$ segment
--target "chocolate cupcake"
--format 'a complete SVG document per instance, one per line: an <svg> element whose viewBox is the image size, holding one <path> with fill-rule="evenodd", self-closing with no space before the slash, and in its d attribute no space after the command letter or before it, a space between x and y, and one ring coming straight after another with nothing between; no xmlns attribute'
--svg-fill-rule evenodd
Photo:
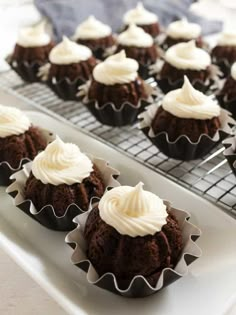
<svg viewBox="0 0 236 315"><path fill-rule="evenodd" d="M0 183L6 185L10 182L9 179L10 175L19 170L26 161L33 160L37 153L45 148L47 144L47 140L42 131L36 127L32 125L29 119L23 112L16 108L0 105Z"/></svg>
<svg viewBox="0 0 236 315"><path fill-rule="evenodd" d="M110 290L123 295L135 297L148 295L156 292L161 288L168 284L165 278L165 272L170 272L172 281L177 279L175 272L180 271L177 266L179 262L184 260L184 248L186 244L190 240L189 233L191 229L187 232L188 237L186 237L184 224L185 214L174 210L168 202L164 202L156 195L150 192L143 190L143 184L139 183L136 187L124 186L117 187L105 193L99 203L86 216L82 218L83 225L79 231L73 231L65 240L70 243L75 238L77 245L73 257L73 262L82 269L88 271L87 277L89 281L105 289ZM189 254L192 255L192 250L189 246ZM91 279L91 271L93 274L93 279ZM85 266L85 261L90 264ZM181 276L183 271L178 274ZM195 234L199 235L199 231ZM199 249L195 253L199 253Z"/></svg>
<svg viewBox="0 0 236 315"><path fill-rule="evenodd" d="M158 18L156 14L153 13L146 10L141 2L139 2L136 7L136 8L130 10L124 15L123 20L124 23L126 28L131 24L133 23L140 27L144 29L144 31L151 35L154 38L158 36L160 32L160 26L158 22Z"/></svg>
<svg viewBox="0 0 236 315"><path fill-rule="evenodd" d="M118 45L117 52L124 50L127 57L137 60L139 64L139 72L140 76L144 79L148 78L149 74L149 66L155 63L158 57L160 57L160 53L158 52L157 48L154 44L153 38L141 28L136 26L135 24L130 24L130 26L122 33L118 35L117 40Z"/></svg>
<svg viewBox="0 0 236 315"><path fill-rule="evenodd" d="M78 26L72 38L78 43L86 46L90 48L96 58L100 59L104 59L104 54L108 48L110 48L115 45L115 40L112 34L112 30L109 25L104 24L98 20L94 16L90 16L90 17Z"/></svg>
<svg viewBox="0 0 236 315"><path fill-rule="evenodd" d="M211 78L213 81L213 70L211 64L211 59L209 54L205 51L197 47L194 40L185 43L181 43L174 45L167 50L164 57L165 61L161 69L159 74L157 74L157 81L160 87L165 94L170 91L181 87L183 83L184 75L186 75L192 84L197 88L203 91L207 90L213 82L211 82Z"/></svg>
<svg viewBox="0 0 236 315"><path fill-rule="evenodd" d="M233 63L236 62L236 32L231 32L233 31L227 32L227 31L221 33L216 46L213 48L211 53L213 62L219 66L225 77L226 76L230 73L230 68Z"/></svg>
<svg viewBox="0 0 236 315"><path fill-rule="evenodd" d="M46 227L57 230L71 230L74 226L72 219L80 213L88 210L93 199L101 197L108 186L113 186L118 184L112 176L120 173L109 167L105 161L88 156L80 151L77 145L70 143L65 143L57 136L56 140L49 144L46 149L37 155L33 162L24 166L27 168L25 172L16 173L16 182L7 189L12 192L17 191L20 196L16 198L17 205L25 212Z"/></svg>
<svg viewBox="0 0 236 315"><path fill-rule="evenodd" d="M76 43L70 40L64 36L62 42L55 46L50 53L49 58L50 64L40 69L40 72L42 80L47 82L54 92L61 98L67 100L76 100L77 98L78 87L86 82L91 76L93 68L96 64L96 60L93 56L91 50L87 47Z"/></svg>
<svg viewBox="0 0 236 315"><path fill-rule="evenodd" d="M205 155L222 140L232 132L229 124L235 124L235 121L229 116L227 111L223 110L211 96L207 96L193 88L187 77L185 76L182 88L170 92L166 94L159 107L155 104L149 107L146 112L142 114L138 117L144 120L140 123L140 127L149 139L164 153L170 157L183 160L190 160L199 158Z"/></svg>
<svg viewBox="0 0 236 315"><path fill-rule="evenodd" d="M137 115L150 100L150 95L152 91L148 85L138 76L138 63L133 59L127 58L125 52L121 51L115 55L108 57L105 61L100 63L94 68L92 81L89 85L87 93L83 101L84 103L91 112L100 122L108 125L119 126L130 124L136 120Z"/></svg>
<svg viewBox="0 0 236 315"><path fill-rule="evenodd" d="M47 63L49 54L54 44L49 35L45 31L45 23L41 21L41 23L31 27L27 27L20 30L16 44L12 55L8 56L7 59L8 62L12 68L14 70L21 76L23 80L30 82L34 82L39 80L37 75L38 73L39 67Z"/></svg>
<svg viewBox="0 0 236 315"><path fill-rule="evenodd" d="M172 46L182 42L187 42L191 40L195 40L196 44L196 46L201 48L203 46L203 42L201 36L201 27L200 25L195 23L191 23L185 18L182 19L177 21L175 21L169 24L166 30L166 37L162 45L163 45L164 49L167 49Z"/></svg>
<svg viewBox="0 0 236 315"><path fill-rule="evenodd" d="M231 112L234 119L236 119L236 63L234 63L231 68L231 72L230 74L225 81L223 86L221 90L216 95L219 102L222 107Z"/></svg>

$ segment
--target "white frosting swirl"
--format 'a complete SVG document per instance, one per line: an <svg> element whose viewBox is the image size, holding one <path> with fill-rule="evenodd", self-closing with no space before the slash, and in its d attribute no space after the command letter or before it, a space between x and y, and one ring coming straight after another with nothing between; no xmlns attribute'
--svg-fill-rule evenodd
<svg viewBox="0 0 236 315"><path fill-rule="evenodd" d="M137 71L138 71L139 66L136 60L130 58L126 58L125 50L122 51L116 54L109 57L103 62L99 63L93 70L93 76L96 81L106 85L123 84L131 82L136 79L138 75Z"/></svg>
<svg viewBox="0 0 236 315"><path fill-rule="evenodd" d="M204 50L197 47L194 40L192 40L192 41L180 43L174 45L167 50L165 54L165 58L166 62L179 69L201 70L205 70L211 63L211 59L209 54L205 51Z"/></svg>
<svg viewBox="0 0 236 315"><path fill-rule="evenodd" d="M234 65L231 66L231 76L235 81L236 79L236 62L232 64Z"/></svg>
<svg viewBox="0 0 236 315"><path fill-rule="evenodd" d="M118 35L117 40L118 43L125 46L145 47L151 47L153 44L153 38L141 28L136 26L135 24L130 24L127 30Z"/></svg>
<svg viewBox="0 0 236 315"><path fill-rule="evenodd" d="M93 170L93 164L89 158L84 154L80 150L77 145L70 143L64 143L58 136L55 140L47 146L45 150L39 153L34 160L32 164L32 172L35 178L36 178L45 184L51 184L55 186L63 184L71 185L77 183L81 183L84 179L88 177Z"/></svg>
<svg viewBox="0 0 236 315"><path fill-rule="evenodd" d="M220 107L215 100L212 99L211 96L207 96L193 87L186 76L184 78L184 83L181 89L178 89L167 93L163 99L162 105L163 109L167 111L173 115L180 118L193 119L198 119L202 120L211 119L220 115Z"/></svg>
<svg viewBox="0 0 236 315"><path fill-rule="evenodd" d="M201 33L201 26L195 23L189 23L187 19L185 18L182 19L171 23L170 23L166 31L167 35L172 38L177 39L182 38L180 39L185 39L189 40L198 38L199 37Z"/></svg>
<svg viewBox="0 0 236 315"><path fill-rule="evenodd" d="M236 46L236 32L234 31L224 31L226 32L222 32L218 40L218 45L223 46Z"/></svg>
<svg viewBox="0 0 236 315"><path fill-rule="evenodd" d="M68 39L67 37L63 36L63 38L62 42L55 46L51 51L49 55L49 59L51 63L61 65L65 65L69 64L76 63L87 60L88 59L92 56L92 54L91 50L87 47L83 45L78 44Z"/></svg>
<svg viewBox="0 0 236 315"><path fill-rule="evenodd" d="M51 39L48 33L46 33L45 28L45 23L43 20L42 22L36 25L30 27L26 27L20 30L18 35L17 44L23 47L36 47L48 45L50 43Z"/></svg>
<svg viewBox="0 0 236 315"><path fill-rule="evenodd" d="M98 20L93 16L89 16L87 20L86 20L77 27L74 37L77 39L97 39L109 36L112 32L111 28L107 25Z"/></svg>
<svg viewBox="0 0 236 315"><path fill-rule="evenodd" d="M16 108L12 107L5 106L0 104L0 138L3 138L14 135L18 135L22 134L28 130L31 124L30 120L28 118L23 112Z"/></svg>
<svg viewBox="0 0 236 315"><path fill-rule="evenodd" d="M146 10L141 2L139 2L136 7L136 8L130 10L124 15L123 20L125 24L129 24L134 23L140 25L147 25L155 23L159 20L158 19L157 15Z"/></svg>
<svg viewBox="0 0 236 315"><path fill-rule="evenodd" d="M168 215L165 205L161 199L153 193L143 190L143 183L139 183L136 187L122 186L116 187L104 194L100 201L98 206L101 219L109 225L116 229L121 235L128 235L133 237L149 235L153 235L157 232L161 231L162 227L167 223L166 219Z"/></svg>

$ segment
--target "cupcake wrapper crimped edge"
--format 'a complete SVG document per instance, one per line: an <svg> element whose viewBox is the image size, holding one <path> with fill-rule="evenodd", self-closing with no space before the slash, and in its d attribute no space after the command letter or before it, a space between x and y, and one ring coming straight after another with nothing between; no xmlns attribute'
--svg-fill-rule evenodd
<svg viewBox="0 0 236 315"><path fill-rule="evenodd" d="M111 273L107 273L99 277L91 262L89 260L86 254L87 245L83 236L83 232L89 212L85 213L76 217L74 220L78 227L72 231L67 235L65 240L74 250L71 258L72 263L87 273L87 281L91 284L95 285L101 288L126 297L143 297L148 296L157 292L188 273L188 265L201 256L201 251L195 242L201 234L201 231L195 226L188 221L190 215L185 211L177 209L171 207L171 211L176 215L182 230L184 247L180 258L175 268L166 268L162 271L155 287L152 287L144 277L140 275L134 277L126 289L121 289L115 275ZM166 201L165 203L170 207L170 203Z"/></svg>
<svg viewBox="0 0 236 315"><path fill-rule="evenodd" d="M19 62L19 61L12 60L12 55L10 55L6 57L6 60L7 62L10 66L24 81L33 83L34 82L39 82L40 80L38 76L38 71L39 69L43 64L44 63L35 61L30 63L26 61Z"/></svg>
<svg viewBox="0 0 236 315"><path fill-rule="evenodd" d="M228 162L230 167L236 177L236 136L235 136L233 137L228 138L223 141L223 146L224 144L225 149L223 153Z"/></svg>
<svg viewBox="0 0 236 315"><path fill-rule="evenodd" d="M219 102L221 106L222 107L232 113L232 116L235 120L236 118L236 98L228 100L226 95L223 95L219 93L219 94L216 95L216 97Z"/></svg>
<svg viewBox="0 0 236 315"><path fill-rule="evenodd" d="M75 204L72 204L67 207L63 216L57 216L54 209L51 205L46 205L39 210L37 210L31 200L25 200L24 195L24 190L25 184L29 175L31 171L32 165L32 161L24 165L23 169L12 175L11 179L15 181L8 187L6 191L13 199L14 205L32 218L37 221L44 226L48 228L53 230L64 231L68 231L72 230L76 225L72 222L73 218L79 214L85 212ZM116 179L120 173L115 169L108 165L106 161L102 159L93 157L93 156L88 154L89 157L98 168L101 172L106 189L110 187L115 187L120 185ZM98 198L95 197L90 200L90 208L93 202L95 202Z"/></svg>
<svg viewBox="0 0 236 315"><path fill-rule="evenodd" d="M153 96L156 92L154 88L147 84L145 84L145 87L149 96L147 100L141 99L137 106L132 104L128 102L124 102L118 110L114 103L106 103L101 106L100 107L96 100L89 100L87 96L87 91L89 87L89 83L84 85L84 91L83 90L83 86L81 91L86 95L83 99L83 103L97 120L103 124L113 126L123 126L133 124L137 119L138 114L142 112L143 109L153 101Z"/></svg>
<svg viewBox="0 0 236 315"><path fill-rule="evenodd" d="M216 133L214 137L212 138L205 134L202 134L197 142L193 143L186 135L179 136L176 140L172 142L170 141L166 132L162 132L156 135L154 133L151 127L151 124L154 118L156 112L159 105L157 104L153 104L148 106L144 112L140 114L138 118L140 119L139 127L143 132L156 147L167 156L172 158L186 161L200 158L204 156L221 141L228 136L232 134L232 129L229 125L235 125L235 122L228 111L221 109L220 120L221 124L221 128Z"/></svg>
<svg viewBox="0 0 236 315"><path fill-rule="evenodd" d="M12 174L13 174L21 170L24 164L30 162L30 159L28 158L23 158L19 163L18 167L16 168L14 168L7 162L6 161L0 162L0 186L9 186L12 181L10 178ZM49 131L45 129L38 127L38 128L42 134L45 138L47 142L47 144L54 140L55 139L55 135Z"/></svg>

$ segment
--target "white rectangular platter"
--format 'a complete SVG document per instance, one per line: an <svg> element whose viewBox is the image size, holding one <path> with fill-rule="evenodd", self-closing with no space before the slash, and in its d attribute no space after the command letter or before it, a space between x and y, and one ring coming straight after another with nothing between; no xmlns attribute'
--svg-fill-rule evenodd
<svg viewBox="0 0 236 315"><path fill-rule="evenodd" d="M118 314L141 315L231 315L236 315L236 221L214 205L174 183L137 162L127 157L95 139L81 132L73 126L63 121L35 111L26 111L33 123L48 129L60 135L64 141L69 141L78 144L82 150L103 158L109 161L111 165L120 170L121 174L120 179L121 184L135 185L140 180L145 183L145 188L157 194L162 198L170 200L177 207L185 209L191 213L191 221L201 228L203 234L198 241L203 253L202 257L190 266L189 274L155 295L141 299L129 299L120 297L88 284L84 273L70 263L70 258L72 251L64 242L65 233L50 231L40 225L13 206L11 198L5 194L4 188L0 187L0 244L10 256L44 288L65 310L69 314L114 315Z"/></svg>

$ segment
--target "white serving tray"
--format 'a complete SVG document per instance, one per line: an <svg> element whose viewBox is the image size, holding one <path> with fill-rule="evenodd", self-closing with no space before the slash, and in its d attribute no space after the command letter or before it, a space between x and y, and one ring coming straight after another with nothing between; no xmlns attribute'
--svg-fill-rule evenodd
<svg viewBox="0 0 236 315"><path fill-rule="evenodd" d="M191 221L202 229L203 234L197 242L203 251L203 256L190 266L189 274L155 295L141 299L129 299L118 296L88 284L84 273L70 263L70 257L73 251L64 242L65 233L50 231L38 224L12 205L12 199L4 193L4 187L0 187L0 244L11 257L27 272L70 314L114 315L118 314L141 315L226 315L235 315L236 297L236 221L214 205L174 183L137 162L127 157L95 139L81 132L75 127L61 120L50 117L42 113L32 111L27 113L33 123L48 129L58 134L66 141L77 143L83 151L90 152L109 161L113 166L121 171L120 183L133 185L142 180L145 184L145 188L156 193L162 198L171 200L175 206L185 209L190 212L192 216Z"/></svg>

